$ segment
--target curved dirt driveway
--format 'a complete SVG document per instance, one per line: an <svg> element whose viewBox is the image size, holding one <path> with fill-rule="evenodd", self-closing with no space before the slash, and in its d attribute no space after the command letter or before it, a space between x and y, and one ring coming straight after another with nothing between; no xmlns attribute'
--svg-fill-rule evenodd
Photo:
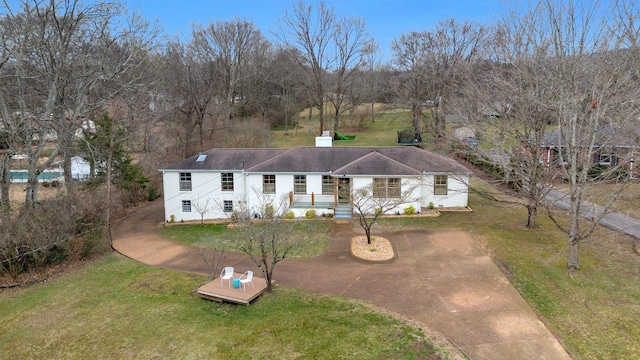
<svg viewBox="0 0 640 360"><path fill-rule="evenodd" d="M368 264L356 261L349 256L350 240L354 235L349 225L334 225L327 253L313 259L289 259L279 263L274 272L274 279L280 285L368 301L418 321L440 332L457 345L472 359L508 360L515 359L570 359L565 350L537 317L480 246L465 232L453 229L385 234L395 245L398 255L394 262L386 264ZM160 200L143 207L112 227L113 249L128 257L150 265L206 274L207 270L196 248L176 243L161 236L158 225L163 221L163 205ZM228 254L225 265L258 271L248 257L242 254Z"/></svg>

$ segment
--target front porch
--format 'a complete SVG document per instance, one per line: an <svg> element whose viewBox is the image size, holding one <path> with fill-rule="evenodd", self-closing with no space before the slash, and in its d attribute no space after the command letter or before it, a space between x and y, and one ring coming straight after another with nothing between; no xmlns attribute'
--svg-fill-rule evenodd
<svg viewBox="0 0 640 360"><path fill-rule="evenodd" d="M293 209L302 209L306 210L311 209L315 210L318 215L325 213L332 214L335 219L351 219L352 215L352 208L350 203L346 203L338 202L337 196L333 194L295 194L292 192L289 193L289 206Z"/></svg>

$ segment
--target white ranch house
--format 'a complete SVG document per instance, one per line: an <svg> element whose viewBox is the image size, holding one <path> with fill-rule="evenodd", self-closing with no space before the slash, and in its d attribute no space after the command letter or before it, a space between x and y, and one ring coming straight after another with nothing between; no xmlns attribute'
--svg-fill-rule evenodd
<svg viewBox="0 0 640 360"><path fill-rule="evenodd" d="M204 219L227 219L234 210L245 209L256 213L264 202L264 197L287 198L290 209L298 216L304 216L307 210L314 209L317 215L331 214L338 218L350 218L353 210L351 195L355 189L375 184L374 197L393 197L405 191L414 190L407 198L412 201L393 209L390 213L401 212L410 205L419 210L432 205L437 208L458 208L467 206L469 170L452 159L414 147L397 147L299 147L291 149L231 149L215 148L176 163L160 170L163 174L165 221L185 221L200 220L201 215L198 209L208 204Z"/></svg>

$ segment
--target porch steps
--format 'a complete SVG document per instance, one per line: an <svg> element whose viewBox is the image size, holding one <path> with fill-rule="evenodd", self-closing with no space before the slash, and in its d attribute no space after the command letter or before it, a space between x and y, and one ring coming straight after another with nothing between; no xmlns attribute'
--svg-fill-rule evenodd
<svg viewBox="0 0 640 360"><path fill-rule="evenodd" d="M352 210L350 205L340 205L336 206L334 219L339 220L347 220L352 219Z"/></svg>

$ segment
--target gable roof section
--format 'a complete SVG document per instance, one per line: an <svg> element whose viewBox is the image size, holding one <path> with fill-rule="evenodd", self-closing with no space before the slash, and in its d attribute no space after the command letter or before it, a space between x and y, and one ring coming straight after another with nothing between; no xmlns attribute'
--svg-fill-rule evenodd
<svg viewBox="0 0 640 360"><path fill-rule="evenodd" d="M288 150L283 154L247 169L250 172L272 172L285 173L289 172L306 173L327 173L339 167L371 152L368 148L354 147L298 147Z"/></svg>
<svg viewBox="0 0 640 360"><path fill-rule="evenodd" d="M421 172L430 173L441 173L472 174L469 170L455 160L451 158L415 147L393 146L395 147L381 147L377 149L380 153L404 164Z"/></svg>
<svg viewBox="0 0 640 360"><path fill-rule="evenodd" d="M421 175L421 172L400 162L390 158L376 151L373 151L337 169L333 170L333 174L366 175Z"/></svg>
<svg viewBox="0 0 640 360"><path fill-rule="evenodd" d="M337 173L347 175L419 175L423 173L443 173L470 174L470 171L453 159L414 147L299 147L291 149L212 149L205 152L207 156L204 162L200 163L196 162L198 155L189 158L160 170L207 170L222 171L242 170L243 163L246 172L261 173Z"/></svg>

